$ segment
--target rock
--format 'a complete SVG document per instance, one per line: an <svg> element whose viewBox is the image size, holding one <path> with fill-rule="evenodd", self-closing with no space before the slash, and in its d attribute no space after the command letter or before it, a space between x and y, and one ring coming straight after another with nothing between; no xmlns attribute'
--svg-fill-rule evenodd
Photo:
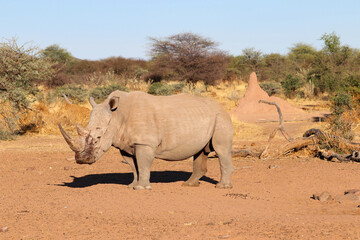
<svg viewBox="0 0 360 240"><path fill-rule="evenodd" d="M70 170L70 167L69 166L65 166L64 169L65 170Z"/></svg>
<svg viewBox="0 0 360 240"><path fill-rule="evenodd" d="M8 228L9 227L5 226L1 228L0 231L1 232L7 232L8 230Z"/></svg>
<svg viewBox="0 0 360 240"><path fill-rule="evenodd" d="M268 169L274 169L278 167L278 165L270 165L269 164Z"/></svg>
<svg viewBox="0 0 360 240"><path fill-rule="evenodd" d="M344 193L344 195L351 194L353 194L359 197L360 197L360 189L349 189L351 190L346 190Z"/></svg>
<svg viewBox="0 0 360 240"><path fill-rule="evenodd" d="M218 238L221 239L226 239L231 237L231 235L219 235Z"/></svg>
<svg viewBox="0 0 360 240"><path fill-rule="evenodd" d="M337 195L334 199L335 202L339 203L350 202L354 202L356 203L360 201L359 197L352 193L347 193L349 194L341 195Z"/></svg>
<svg viewBox="0 0 360 240"><path fill-rule="evenodd" d="M317 193L318 194L313 194L313 199L318 200L321 202L323 202L327 201L332 200L332 198L329 192L323 191L325 192L323 192L319 194Z"/></svg>

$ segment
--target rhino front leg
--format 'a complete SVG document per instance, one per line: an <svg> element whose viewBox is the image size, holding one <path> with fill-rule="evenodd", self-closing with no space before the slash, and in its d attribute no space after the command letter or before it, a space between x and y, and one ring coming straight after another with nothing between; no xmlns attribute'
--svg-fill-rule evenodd
<svg viewBox="0 0 360 240"><path fill-rule="evenodd" d="M144 189L151 190L152 188L150 184L150 170L152 163L153 162L155 153L154 154L154 149L149 146L143 145L137 145L135 148L135 154L138 173L138 180L137 185L133 188L136 190L142 190Z"/></svg>
<svg viewBox="0 0 360 240"><path fill-rule="evenodd" d="M133 156L125 156L123 155L124 160L129 164L132 170L133 174L133 176L134 178L132 183L127 186L130 188L131 188L137 185L138 179L138 177L137 168L135 164L135 160Z"/></svg>

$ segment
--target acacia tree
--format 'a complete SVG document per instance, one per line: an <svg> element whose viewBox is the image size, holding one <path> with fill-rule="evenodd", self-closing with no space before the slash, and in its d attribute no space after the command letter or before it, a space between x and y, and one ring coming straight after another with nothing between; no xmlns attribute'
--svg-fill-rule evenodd
<svg viewBox="0 0 360 240"><path fill-rule="evenodd" d="M74 57L72 56L70 52L56 44L54 44L47 47L43 50L40 53L41 56L49 59L55 62L61 63L63 64L73 61Z"/></svg>
<svg viewBox="0 0 360 240"><path fill-rule="evenodd" d="M217 49L217 44L213 41L196 34L190 33L183 33L179 34L173 35L164 39L150 38L151 45L150 53L152 58L152 73L157 73L163 78L179 80L183 80L191 82L203 81L207 84L214 84L216 80L222 79L225 74L225 68L229 61L228 55L224 52Z"/></svg>
<svg viewBox="0 0 360 240"><path fill-rule="evenodd" d="M38 48L24 45L18 45L16 39L12 39L5 42L0 43L0 123L0 133L7 133L11 135L15 133L18 129L18 121L20 113L29 109L29 105L35 95L37 90L36 83L47 81L52 77L54 72L53 65L48 59L40 57Z"/></svg>

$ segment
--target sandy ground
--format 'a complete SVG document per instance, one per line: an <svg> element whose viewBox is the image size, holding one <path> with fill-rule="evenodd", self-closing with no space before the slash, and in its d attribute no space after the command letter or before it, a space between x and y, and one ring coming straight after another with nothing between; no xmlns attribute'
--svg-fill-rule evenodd
<svg viewBox="0 0 360 240"><path fill-rule="evenodd" d="M233 190L219 190L214 187L220 176L218 161L215 157L208 160L208 174L202 178L200 187L182 187L181 184L190 176L192 169L192 161L170 162L155 160L152 169L151 179L153 191L134 191L126 186L133 180L129 166L121 162L121 157L115 149L110 151L94 165L76 165L73 154L59 135L46 137L22 137L10 142L0 142L0 239L360 239L360 203L349 202L337 203L333 201L323 202L311 199L313 193L327 191L333 195L342 194L346 189L360 188L360 163L335 163L307 157L292 157L263 160L248 158L234 159ZM261 142L242 141L235 144L234 148L245 145L261 145Z"/></svg>

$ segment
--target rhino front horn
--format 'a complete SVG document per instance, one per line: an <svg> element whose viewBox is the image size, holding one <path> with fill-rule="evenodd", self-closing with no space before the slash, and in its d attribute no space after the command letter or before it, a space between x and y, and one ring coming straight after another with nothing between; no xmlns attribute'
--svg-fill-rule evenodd
<svg viewBox="0 0 360 240"><path fill-rule="evenodd" d="M73 138L68 134L66 132L62 127L60 123L58 125L61 133L64 138L68 144L72 151L77 152L81 151L81 147L79 143Z"/></svg>

